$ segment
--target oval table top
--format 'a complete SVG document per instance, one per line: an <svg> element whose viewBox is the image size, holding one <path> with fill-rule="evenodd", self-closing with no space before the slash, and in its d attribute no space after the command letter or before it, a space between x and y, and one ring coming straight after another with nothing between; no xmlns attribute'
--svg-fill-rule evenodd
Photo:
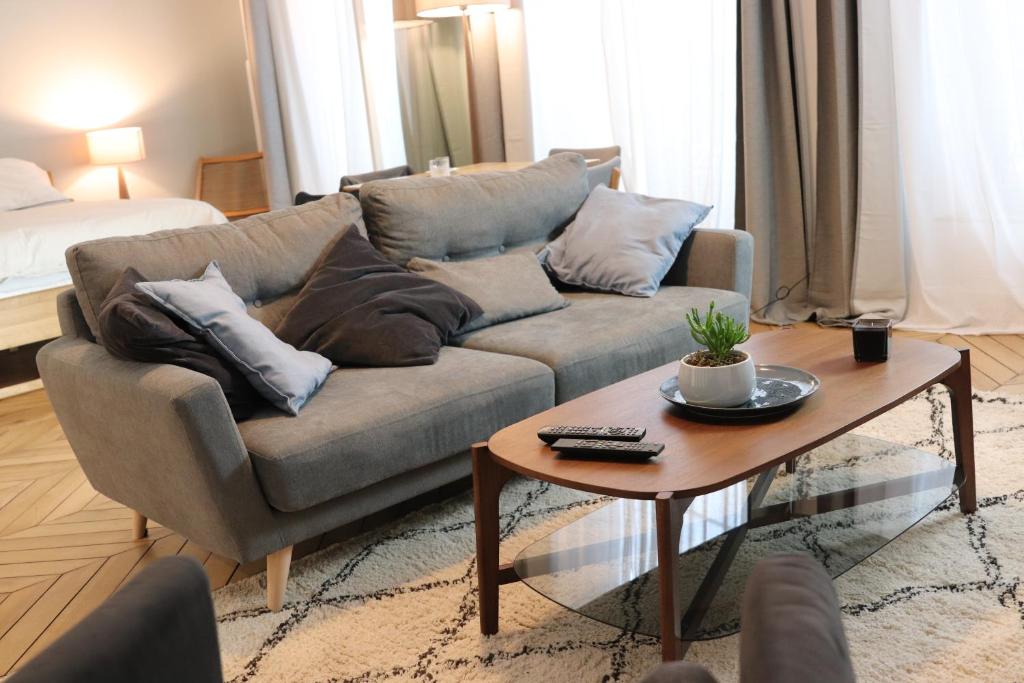
<svg viewBox="0 0 1024 683"><path fill-rule="evenodd" d="M665 491L687 498L717 490L789 460L852 429L940 381L961 364L959 352L941 344L897 337L890 339L889 360L882 363L858 363L853 358L851 335L808 328L792 328L758 334L741 347L758 363L788 365L806 370L821 378L821 388L793 413L774 422L734 424L705 424L686 419L658 393L660 383L677 372L677 363L671 363L564 403L497 432L487 443L494 458L506 467L527 476L576 489L625 498L650 499ZM645 441L665 443L665 450L657 457L641 463L562 459L535 436L540 427L553 424L647 427Z"/></svg>

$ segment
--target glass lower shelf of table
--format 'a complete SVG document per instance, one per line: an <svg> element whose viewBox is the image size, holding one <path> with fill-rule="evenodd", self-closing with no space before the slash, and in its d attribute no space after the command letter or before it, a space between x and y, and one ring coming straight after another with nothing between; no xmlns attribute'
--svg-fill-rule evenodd
<svg viewBox="0 0 1024 683"><path fill-rule="evenodd" d="M685 513L681 535L678 586L682 616L683 640L705 640L738 633L742 593L750 571L759 559L778 553L811 553L834 578L861 562L922 519L958 490L953 463L928 452L849 433L798 458L794 473L765 474L759 491L754 478L694 499ZM546 597L585 616L637 633L659 636L656 523L654 501L618 499L523 549L514 562L515 571L526 584Z"/></svg>

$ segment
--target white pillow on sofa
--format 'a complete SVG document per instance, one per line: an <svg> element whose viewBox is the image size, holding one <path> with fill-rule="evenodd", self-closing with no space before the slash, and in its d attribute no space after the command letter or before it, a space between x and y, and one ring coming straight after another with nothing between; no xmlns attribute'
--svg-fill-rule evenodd
<svg viewBox="0 0 1024 683"><path fill-rule="evenodd" d="M46 172L35 164L24 160L12 158L2 158L0 162L0 211L16 210L54 202L71 201L65 195L52 186Z"/></svg>
<svg viewBox="0 0 1024 683"><path fill-rule="evenodd" d="M695 226L705 218L712 207L681 200L656 198L633 193L614 191L600 184L592 191L572 222L561 235L551 242L538 254L538 258L558 280L564 284L640 297L653 297L657 292L661 281L675 261L683 243Z"/></svg>
<svg viewBox="0 0 1024 683"><path fill-rule="evenodd" d="M331 361L315 352L299 350L276 337L271 330L248 314L243 300L234 292L222 273L217 261L211 261L200 278L191 280L172 280L135 283L135 290L148 297L159 308L183 321L191 331L209 343L229 362L235 365L260 394L272 404L294 416L324 382L332 367Z"/></svg>

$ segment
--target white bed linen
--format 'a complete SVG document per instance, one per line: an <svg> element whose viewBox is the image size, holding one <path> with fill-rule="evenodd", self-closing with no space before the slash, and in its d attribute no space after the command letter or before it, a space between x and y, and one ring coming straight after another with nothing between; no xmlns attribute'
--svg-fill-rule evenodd
<svg viewBox="0 0 1024 683"><path fill-rule="evenodd" d="M67 273L64 252L70 246L79 242L106 237L144 234L160 230L228 222L223 214L211 205L197 200L177 198L146 199L73 202L0 212L0 283L6 284L0 291L0 298L36 291L47 276L54 277Z"/></svg>
<svg viewBox="0 0 1024 683"><path fill-rule="evenodd" d="M40 276L14 277L0 280L0 300L12 297L55 288L70 285L72 281L69 271L65 270L63 272Z"/></svg>

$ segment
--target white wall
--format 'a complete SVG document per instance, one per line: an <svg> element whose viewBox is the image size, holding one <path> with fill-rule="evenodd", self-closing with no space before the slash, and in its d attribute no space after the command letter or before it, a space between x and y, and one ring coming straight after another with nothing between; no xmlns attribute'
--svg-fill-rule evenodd
<svg viewBox="0 0 1024 683"><path fill-rule="evenodd" d="M238 0L0 0L0 156L28 159L53 172L56 186L77 199L116 198L117 188L114 169L89 166L83 130L134 125L143 127L147 159L124 167L132 197L193 196L197 157L237 153L256 149L245 67L245 47Z"/></svg>

